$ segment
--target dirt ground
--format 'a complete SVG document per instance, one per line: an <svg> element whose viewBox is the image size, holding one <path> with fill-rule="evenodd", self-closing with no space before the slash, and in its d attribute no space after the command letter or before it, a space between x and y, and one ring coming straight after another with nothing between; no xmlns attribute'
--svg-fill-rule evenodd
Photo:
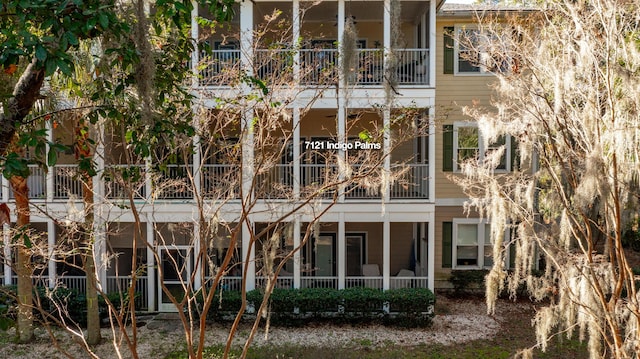
<svg viewBox="0 0 640 359"><path fill-rule="evenodd" d="M497 315L487 316L483 299L478 296L467 298L449 298L438 294L434 322L432 328L414 329L402 329L379 326L340 326L321 324L300 328L271 328L268 333L262 330L256 335L253 346L269 348L265 353L278 351L279 347L302 346L315 348L320 352L334 352L333 357L339 357L340 348L349 348L349 352L358 347L371 351L387 348L403 348L414 357L437 358L479 358L476 351L487 352L486 358L510 357L520 349L535 345L531 321L537 305L526 301L513 302L501 300L498 304ZM37 358L87 358L91 357L78 339L58 329L53 332L58 343L56 347L45 329L37 328L35 342L27 345L13 344L14 330L0 333L0 358L32 359ZM171 316L161 315L140 317L145 325L139 328L138 354L140 358L164 358L167 354L184 348L184 336L180 322ZM113 340L113 333L108 329L103 329L104 342L90 350L99 358L132 358L131 354L122 340ZM546 353L540 353L540 357L551 358L580 358L585 354L580 345L567 346L562 343ZM219 345L226 341L230 325L214 324L207 330L206 345ZM249 325L243 325L237 333L236 344L241 345L247 339L250 329ZM60 350L67 351L66 356Z"/></svg>

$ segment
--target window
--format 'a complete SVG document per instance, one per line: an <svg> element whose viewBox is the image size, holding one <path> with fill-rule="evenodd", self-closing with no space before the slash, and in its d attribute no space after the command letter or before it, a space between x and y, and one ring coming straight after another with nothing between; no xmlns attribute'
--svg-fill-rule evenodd
<svg viewBox="0 0 640 359"><path fill-rule="evenodd" d="M480 221L476 219L454 219L453 224L453 241L452 245L453 265L454 268L487 268L493 266L493 246L491 242L490 230L491 226L485 221Z"/></svg>
<svg viewBox="0 0 640 359"><path fill-rule="evenodd" d="M468 75L478 75L487 74L491 72L503 72L509 70L513 61L508 57L508 51L505 51L504 42L500 41L483 41L486 37L479 30L475 24L461 24L453 27L444 27L444 35L443 68L445 74Z"/></svg>
<svg viewBox="0 0 640 359"><path fill-rule="evenodd" d="M498 171L507 171L511 170L510 166L511 162L511 140L510 136L501 136L494 142L485 147L483 139L475 123L460 122L453 125L453 154L454 158L453 165L453 170L456 171L460 169L460 164L466 161L474 159L478 161L484 161L493 152L497 151L501 148L505 148L495 168Z"/></svg>

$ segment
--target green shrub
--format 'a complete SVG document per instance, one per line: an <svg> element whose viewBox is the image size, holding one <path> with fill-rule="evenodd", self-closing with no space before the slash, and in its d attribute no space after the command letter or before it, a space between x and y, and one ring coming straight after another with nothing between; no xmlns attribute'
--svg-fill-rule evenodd
<svg viewBox="0 0 640 359"><path fill-rule="evenodd" d="M402 288L385 291L385 295L391 312L395 312L395 316L390 316L387 320L387 324L391 324L403 327L419 327L430 326L434 315L433 308L435 304L435 296L429 289L423 288Z"/></svg>
<svg viewBox="0 0 640 359"><path fill-rule="evenodd" d="M367 312L374 313L381 313L384 311L385 295L383 291L378 289L354 287L355 288L348 288L341 291L341 295L343 299L344 311L347 312L358 312L363 313Z"/></svg>
<svg viewBox="0 0 640 359"><path fill-rule="evenodd" d="M450 280L454 288L454 294L459 295L467 294L471 291L475 291L484 292L485 278L488 272L487 270L452 270Z"/></svg>
<svg viewBox="0 0 640 359"><path fill-rule="evenodd" d="M305 288L303 289L295 290L295 294L297 298L297 303L300 313L312 313L318 316L322 313L329 312L338 312L339 307L342 303L342 297L339 290L331 288Z"/></svg>

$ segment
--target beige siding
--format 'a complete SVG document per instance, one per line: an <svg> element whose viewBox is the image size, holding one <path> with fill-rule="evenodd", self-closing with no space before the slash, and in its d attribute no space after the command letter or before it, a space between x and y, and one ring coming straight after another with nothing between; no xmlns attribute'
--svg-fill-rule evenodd
<svg viewBox="0 0 640 359"><path fill-rule="evenodd" d="M436 91L436 145L435 162L436 198L464 198L465 196L459 187L449 180L442 170L443 156L442 125L451 124L457 121L471 120L462 113L462 106L472 106L482 108L491 108L491 100L493 93L491 87L494 77L490 75L463 75L443 74L443 53L444 45L443 41L444 27L467 23L471 23L472 19L466 21L462 20L456 21L438 21L436 27Z"/></svg>
<svg viewBox="0 0 640 359"><path fill-rule="evenodd" d="M436 287L442 286L448 280L451 270L450 268L442 268L442 222L450 222L455 218L477 218L479 217L477 213L469 213L467 216L462 207L457 206L441 206L436 208L435 213L435 239L436 237L435 246L435 273Z"/></svg>

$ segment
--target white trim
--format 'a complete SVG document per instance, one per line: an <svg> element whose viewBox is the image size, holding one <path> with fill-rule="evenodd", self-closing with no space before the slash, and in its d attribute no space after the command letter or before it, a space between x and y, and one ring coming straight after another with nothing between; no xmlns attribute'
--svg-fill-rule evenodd
<svg viewBox="0 0 640 359"><path fill-rule="evenodd" d="M462 207L468 200L468 198L437 198L435 202L435 206L437 207L442 206L453 207L451 206L458 207Z"/></svg>
<svg viewBox="0 0 640 359"><path fill-rule="evenodd" d="M484 247L485 243L484 232L484 226L489 223L485 220L481 220L476 218L453 218L452 239L452 269L483 269ZM458 230L458 226L464 224L477 224L477 265L462 266L457 264Z"/></svg>
<svg viewBox="0 0 640 359"><path fill-rule="evenodd" d="M476 122L464 121L457 121L452 125L454 126L453 133L453 172L459 172L458 163L458 139L459 141L458 134L460 128L473 128L477 129L478 139L478 161L481 162L484 160L486 151L484 137ZM507 173L512 171L511 164L511 135L505 135L505 143L504 145L505 149L504 153L505 159L505 169L494 169L494 173Z"/></svg>
<svg viewBox="0 0 640 359"><path fill-rule="evenodd" d="M471 23L454 24L454 76L489 76L493 75L491 72L487 71L486 67L482 65L478 66L479 72L459 72L459 55L460 49L459 38L461 31L467 30L478 31L478 25ZM483 58L487 55L481 52L479 57L481 57L480 62L483 62Z"/></svg>

